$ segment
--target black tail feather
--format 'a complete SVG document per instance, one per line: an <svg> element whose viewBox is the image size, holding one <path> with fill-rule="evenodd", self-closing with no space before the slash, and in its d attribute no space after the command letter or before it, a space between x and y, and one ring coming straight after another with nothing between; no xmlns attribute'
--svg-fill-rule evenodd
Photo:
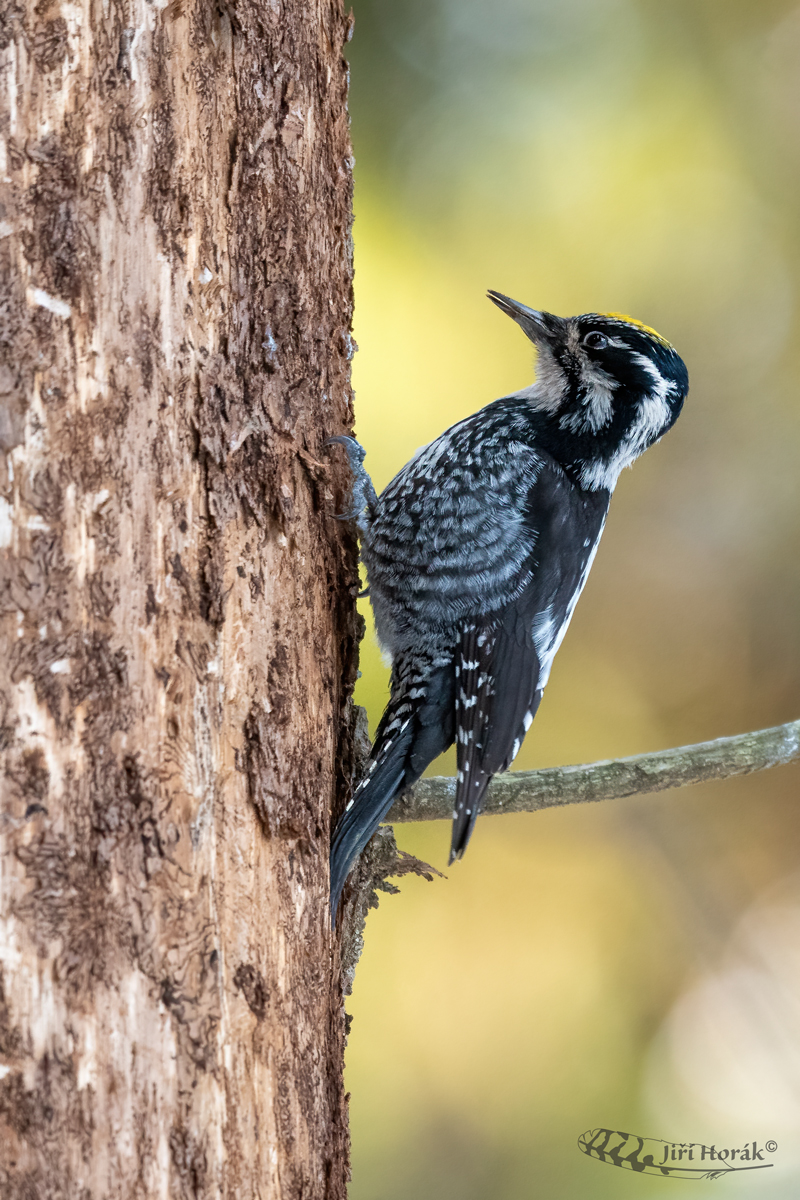
<svg viewBox="0 0 800 1200"><path fill-rule="evenodd" d="M451 662L424 671L425 664L413 663L419 674L399 660L394 663L392 682L392 697L379 725L367 774L358 786L350 806L340 819L334 833L331 850L331 922L335 926L337 908L346 879L356 859L387 814L396 796L416 782L430 762L452 744L454 724L454 670Z"/></svg>
<svg viewBox="0 0 800 1200"><path fill-rule="evenodd" d="M331 923L335 928L336 914L344 883L356 859L383 820L405 780L405 762L411 739L410 731L408 737L395 743L392 750L359 787L350 806L343 815L337 825L331 848L330 870L331 902Z"/></svg>

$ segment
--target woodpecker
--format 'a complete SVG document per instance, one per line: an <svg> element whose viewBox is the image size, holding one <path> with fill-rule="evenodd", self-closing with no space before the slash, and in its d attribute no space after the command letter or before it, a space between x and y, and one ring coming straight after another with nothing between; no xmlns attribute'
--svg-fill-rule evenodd
<svg viewBox="0 0 800 1200"><path fill-rule="evenodd" d="M535 383L496 401L453 426L415 455L378 497L363 466L364 451L353 438L334 438L346 448L354 478L352 506L346 515L358 524L378 639L392 659L391 696L377 730L367 769L335 831L331 853L331 915L334 922L341 891L351 866L400 793L412 786L433 759L456 741L457 779L450 862L464 855L491 778L511 765L536 714L553 662L591 568L619 473L665 434L678 418L688 391L687 368L670 343L651 328L624 314L595 312L566 319L533 309L491 290L487 296L519 325L538 351Z"/></svg>

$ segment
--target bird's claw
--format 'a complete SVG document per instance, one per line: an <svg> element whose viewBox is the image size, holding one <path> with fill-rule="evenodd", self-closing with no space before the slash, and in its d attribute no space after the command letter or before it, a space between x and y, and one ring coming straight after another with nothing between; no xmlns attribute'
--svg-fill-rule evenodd
<svg viewBox="0 0 800 1200"><path fill-rule="evenodd" d="M367 453L356 439L348 435L336 435L325 440L325 447L336 444L342 445L346 452L353 477L352 492L352 505L341 514L334 514L335 519L343 521L356 521L362 533L366 530L378 498L371 480L362 464Z"/></svg>
<svg viewBox="0 0 800 1200"><path fill-rule="evenodd" d="M326 439L324 443L325 447L336 444L342 445L345 449L354 472L360 467L366 455L366 451L355 438L349 435L335 435Z"/></svg>

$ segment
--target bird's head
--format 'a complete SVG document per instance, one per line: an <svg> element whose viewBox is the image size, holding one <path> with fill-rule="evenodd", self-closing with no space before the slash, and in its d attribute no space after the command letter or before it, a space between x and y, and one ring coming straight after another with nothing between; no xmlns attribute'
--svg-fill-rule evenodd
<svg viewBox="0 0 800 1200"><path fill-rule="evenodd" d="M530 402L546 448L585 489L613 488L620 472L674 425L688 391L688 375L684 363L671 345L656 331L630 317L613 313L594 313L565 318L532 309L491 290L488 298L517 322L538 350L536 382L519 394Z"/></svg>

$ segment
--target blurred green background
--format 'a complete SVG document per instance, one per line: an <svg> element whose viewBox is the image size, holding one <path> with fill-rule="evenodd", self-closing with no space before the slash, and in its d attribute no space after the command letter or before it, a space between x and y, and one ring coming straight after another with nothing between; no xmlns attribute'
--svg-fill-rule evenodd
<svg viewBox="0 0 800 1200"><path fill-rule="evenodd" d="M635 753L780 723L800 716L800 325L796 301L800 270L800 6L774 0L355 0L351 105L356 165L356 429L379 490L417 449L460 418L532 379L532 346L483 296L487 286L561 315L601 309L633 313L672 340L690 367L691 394L675 431L620 480L598 558L516 767L527 768ZM646 1178L589 1160L575 1145L583 1131L602 1125L676 1141L777 1140L776 1167L712 1185L739 1194L789 1197L800 1192L800 774L786 768L753 777L647 798L531 815L481 819L465 861L446 869L449 832L443 824L398 827L398 842L448 873L447 881L408 881L372 915L349 1009L354 1017L347 1057L353 1140L352 1200L650 1196L673 1188L689 1199L710 1185ZM369 626L358 693L374 727L387 697L388 673ZM432 772L453 770L447 757Z"/></svg>

